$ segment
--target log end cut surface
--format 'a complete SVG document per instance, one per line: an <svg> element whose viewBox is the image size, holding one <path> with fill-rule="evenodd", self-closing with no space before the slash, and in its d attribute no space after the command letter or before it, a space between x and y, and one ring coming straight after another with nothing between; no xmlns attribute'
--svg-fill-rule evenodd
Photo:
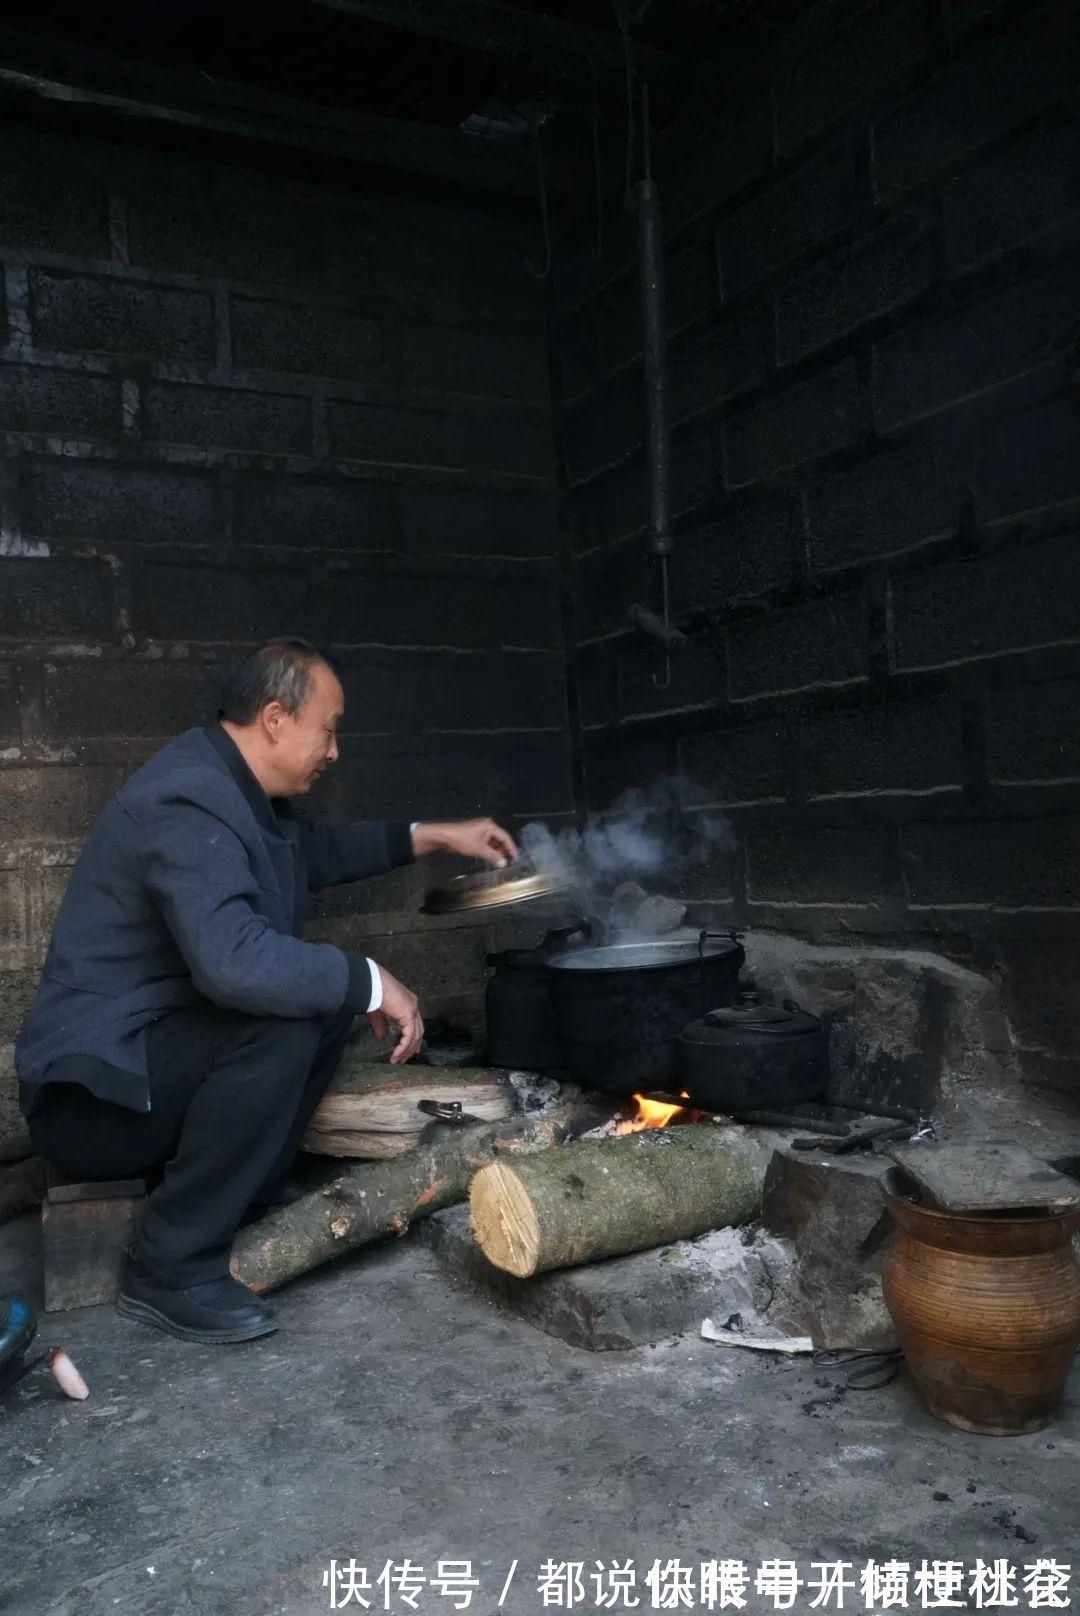
<svg viewBox="0 0 1080 1616"><path fill-rule="evenodd" d="M512 1166L503 1162L496 1162L480 1171L470 1185L469 1196L471 1219L477 1241L487 1257L498 1267L518 1277L529 1277L535 1273L539 1257L540 1235L536 1212L520 1177Z"/></svg>
<svg viewBox="0 0 1080 1616"><path fill-rule="evenodd" d="M758 1211L767 1155L745 1129L689 1125L596 1141L583 1141L483 1168L469 1188L476 1241L491 1263L519 1277L688 1239L720 1226L744 1222Z"/></svg>

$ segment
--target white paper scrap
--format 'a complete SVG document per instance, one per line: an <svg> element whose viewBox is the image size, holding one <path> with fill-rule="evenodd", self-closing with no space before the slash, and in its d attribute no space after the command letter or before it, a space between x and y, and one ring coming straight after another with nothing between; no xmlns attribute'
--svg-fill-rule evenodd
<svg viewBox="0 0 1080 1616"><path fill-rule="evenodd" d="M714 1343L763 1351L782 1353L792 1355L813 1353L813 1343L809 1336L761 1335L728 1330L716 1325L712 1319L706 1319L701 1326L701 1337Z"/></svg>

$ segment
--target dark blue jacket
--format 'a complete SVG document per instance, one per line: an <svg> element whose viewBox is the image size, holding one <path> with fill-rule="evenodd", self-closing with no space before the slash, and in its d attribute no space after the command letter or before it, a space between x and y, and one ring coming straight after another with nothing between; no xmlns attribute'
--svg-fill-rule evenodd
<svg viewBox="0 0 1080 1616"><path fill-rule="evenodd" d="M316 1017L349 1008L364 1012L371 999L371 970L366 957L300 938L308 893L389 870L412 860L409 825L388 823L317 824L295 819L285 800L269 801L226 732L219 725L188 730L157 753L126 782L99 817L77 860L56 919L39 989L14 1049L23 1107L28 1114L58 1059L65 1079L71 1076L70 1056L82 1057L77 1078L100 1097L136 1110L150 1109L143 1030L161 1015L200 1000L261 1016Z"/></svg>

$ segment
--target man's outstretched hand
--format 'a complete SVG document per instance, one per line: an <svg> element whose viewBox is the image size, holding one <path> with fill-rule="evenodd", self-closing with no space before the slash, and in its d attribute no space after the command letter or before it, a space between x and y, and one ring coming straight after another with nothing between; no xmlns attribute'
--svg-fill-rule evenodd
<svg viewBox="0 0 1080 1616"><path fill-rule="evenodd" d="M489 817L469 821L419 824L413 832L413 849L415 856L420 857L436 852L445 851L480 860L494 868L502 868L518 858L518 848L512 837Z"/></svg>
<svg viewBox="0 0 1080 1616"><path fill-rule="evenodd" d="M385 1040L390 1030L390 1022L396 1023L399 1029L399 1039L390 1058L392 1064L401 1064L417 1054L423 1042L424 1028L417 997L384 968L379 966L383 989L382 1007L368 1016L372 1031L380 1041Z"/></svg>

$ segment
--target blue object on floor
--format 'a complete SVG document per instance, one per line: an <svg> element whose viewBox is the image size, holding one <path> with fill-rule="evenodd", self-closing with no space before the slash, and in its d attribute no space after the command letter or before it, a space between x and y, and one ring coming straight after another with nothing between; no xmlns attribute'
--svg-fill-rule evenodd
<svg viewBox="0 0 1080 1616"><path fill-rule="evenodd" d="M19 1298L0 1300L0 1394L16 1382L30 1365L25 1362L25 1351L34 1338L37 1328L37 1317L30 1304Z"/></svg>

